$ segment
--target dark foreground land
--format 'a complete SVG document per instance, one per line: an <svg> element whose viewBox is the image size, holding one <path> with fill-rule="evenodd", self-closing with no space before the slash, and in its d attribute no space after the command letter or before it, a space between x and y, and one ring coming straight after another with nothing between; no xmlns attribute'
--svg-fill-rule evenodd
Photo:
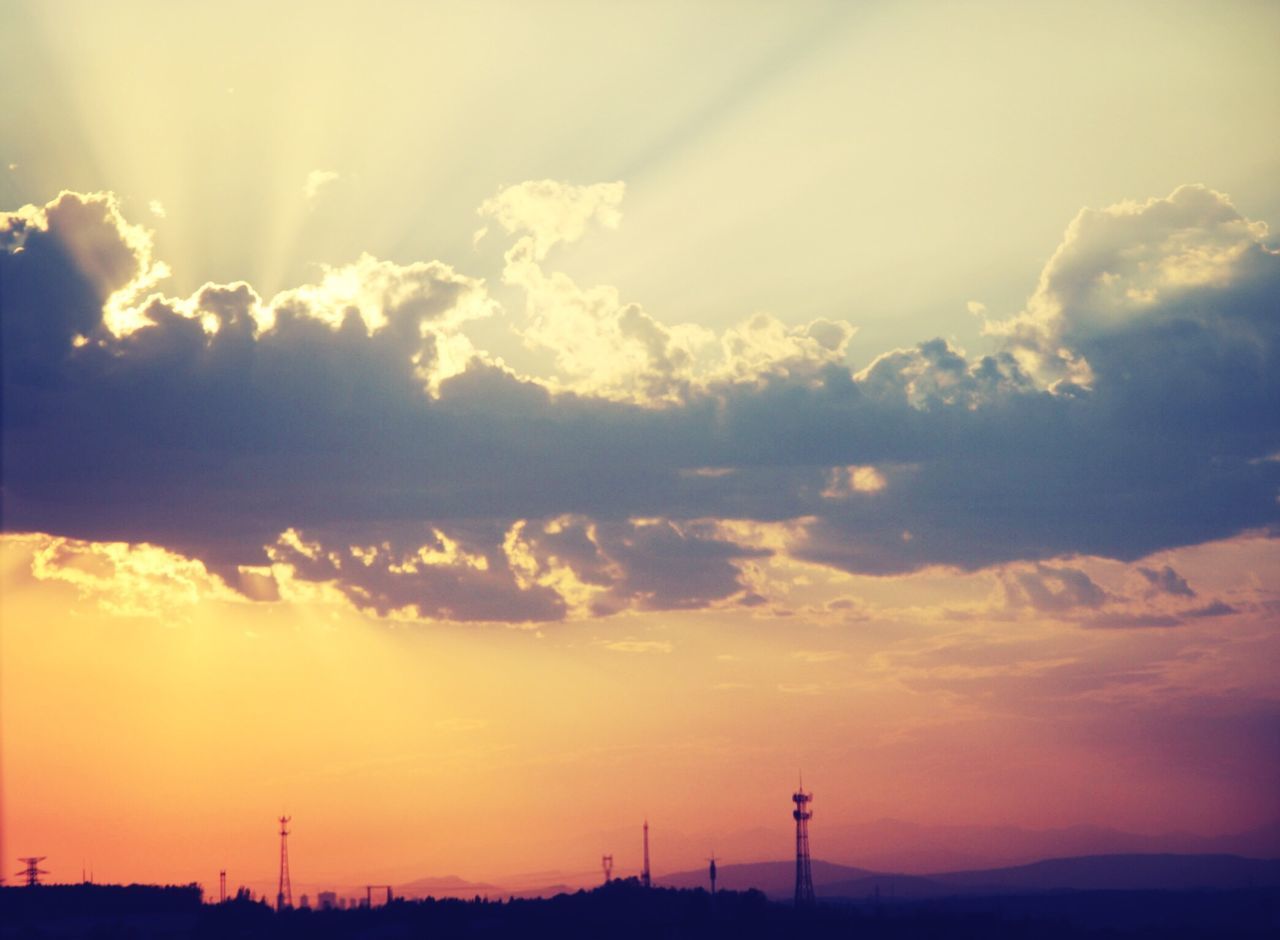
<svg viewBox="0 0 1280 940"><path fill-rule="evenodd" d="M995 897L959 897L882 904L874 901L822 903L808 911L770 901L760 892L721 892L713 899L705 890L645 889L632 879L590 890L548 899L496 901L398 901L371 909L274 911L261 903L239 900L217 905L203 905L198 887L107 886L87 885L0 889L0 940L35 938L200 938L291 938L392 940L396 938L668 938L948 938L1037 938L1273 938L1280 932L1280 888L1261 888L1226 891L1087 891Z"/></svg>

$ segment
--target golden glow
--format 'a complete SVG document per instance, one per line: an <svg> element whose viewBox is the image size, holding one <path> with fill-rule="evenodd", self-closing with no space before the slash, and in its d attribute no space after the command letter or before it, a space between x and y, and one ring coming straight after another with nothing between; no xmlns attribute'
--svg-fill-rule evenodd
<svg viewBox="0 0 1280 940"><path fill-rule="evenodd" d="M1186 801L1195 801L1201 826L1230 828L1262 810L1211 772L1123 736L1083 743L1116 707L1181 712L1186 692L1268 687L1276 639L1256 615L1164 633L1086 631L1035 612L1008 608L992 575L925 574L890 580L843 576L778 560L770 565L785 590L772 604L795 612L783 631L768 617L725 612L640 615L523 630L369 620L333 594L286 589L288 601L255 604L225 590L197 564L156 549L12 536L3 541L4 643L3 703L8 844L14 852L33 844L57 860L57 878L90 857L100 879L213 880L219 867L264 890L271 880L272 819L283 807L294 817L294 883L320 886L377 870L390 879L454 873L477 879L555 867L590 881L600 851L616 852L620 871L640 862L629 830L648 811L665 871L698 865L708 839L750 858L786 855L786 791L797 765L822 785L824 856L836 855L840 825L888 816L925 822L984 821L1046 826L1082 820L1158 830L1181 819ZM1280 559L1270 542L1246 539L1162 556L1212 595L1246 608L1257 585L1280 576ZM1089 571L1115 593L1124 590L1130 569L1113 562L1090 562ZM1173 768L1159 797L1138 782L1164 764ZM1105 680L1107 672L1139 667L1146 678ZM1094 691L1080 698L1075 685L1087 675ZM1207 660L1195 651L1211 639L1217 652Z"/></svg>

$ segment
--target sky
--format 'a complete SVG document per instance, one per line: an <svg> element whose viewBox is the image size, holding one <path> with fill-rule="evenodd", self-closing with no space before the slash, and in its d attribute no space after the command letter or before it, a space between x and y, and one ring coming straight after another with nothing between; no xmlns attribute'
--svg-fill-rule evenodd
<svg viewBox="0 0 1280 940"><path fill-rule="evenodd" d="M514 3L51 3L0 5L0 324L3 328L3 533L0 537L0 710L4 856L45 855L55 881L91 866L98 880L270 884L278 861L277 816L289 813L294 883L594 873L607 852L621 875L638 871L642 820L652 824L655 872L789 856L797 774L814 794L813 854L857 864L852 827L887 817L932 826L1109 827L1137 833L1233 834L1280 819L1280 185L1280 6L1264 3Z"/></svg>

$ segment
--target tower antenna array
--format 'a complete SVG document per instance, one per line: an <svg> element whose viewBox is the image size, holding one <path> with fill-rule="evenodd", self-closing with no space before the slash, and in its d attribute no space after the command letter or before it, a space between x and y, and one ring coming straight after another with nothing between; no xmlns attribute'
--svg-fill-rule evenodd
<svg viewBox="0 0 1280 940"><path fill-rule="evenodd" d="M796 866L795 907L810 906L815 903L815 894L812 879L810 859L808 831L808 822L813 812L808 808L813 798L812 793L804 791L801 778L800 787L791 797L796 807L792 814L796 824Z"/></svg>
<svg viewBox="0 0 1280 940"><path fill-rule="evenodd" d="M281 843L280 852L280 869L277 899L277 911L292 907L291 888L288 861L287 838L288 833L287 826L292 818L283 815L279 818Z"/></svg>

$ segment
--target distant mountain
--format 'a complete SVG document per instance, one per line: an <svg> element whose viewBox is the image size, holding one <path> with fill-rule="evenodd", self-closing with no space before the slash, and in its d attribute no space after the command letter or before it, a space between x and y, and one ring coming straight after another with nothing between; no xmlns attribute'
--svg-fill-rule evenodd
<svg viewBox="0 0 1280 940"><path fill-rule="evenodd" d="M1181 832L1145 836L1104 827L1084 825L1044 830L1029 830L1014 826L927 826L891 819L883 819L869 823L837 825L813 831L815 850L872 870L925 874L932 872L1019 865L1041 859L1124 854L1228 854L1254 858L1280 858L1280 821L1245 832L1209 837Z"/></svg>
<svg viewBox="0 0 1280 940"><path fill-rule="evenodd" d="M478 896L505 896L502 888L494 884L479 882L471 882L456 876L422 878L392 887L395 896L410 899L420 899L429 897L442 898L463 898L468 899Z"/></svg>
<svg viewBox="0 0 1280 940"><path fill-rule="evenodd" d="M962 895L1098 890L1221 890L1258 887L1280 887L1280 859L1262 860L1226 855L1125 854L1053 859L1012 867L915 875L876 872L819 861L811 863L815 887L820 897L864 899L878 894L883 900L928 898ZM735 890L757 888L773 898L786 899L794 893L795 867L793 860L721 866L718 871L718 887ZM670 887L707 887L707 871L695 870L663 876L655 882Z"/></svg>
<svg viewBox="0 0 1280 940"><path fill-rule="evenodd" d="M1013 889L1034 891L1073 890L1168 890L1229 889L1280 886L1280 859L1251 859L1233 855L1140 854L1136 855L1109 855L1051 859L1009 868L929 875L930 880L952 887Z"/></svg>

